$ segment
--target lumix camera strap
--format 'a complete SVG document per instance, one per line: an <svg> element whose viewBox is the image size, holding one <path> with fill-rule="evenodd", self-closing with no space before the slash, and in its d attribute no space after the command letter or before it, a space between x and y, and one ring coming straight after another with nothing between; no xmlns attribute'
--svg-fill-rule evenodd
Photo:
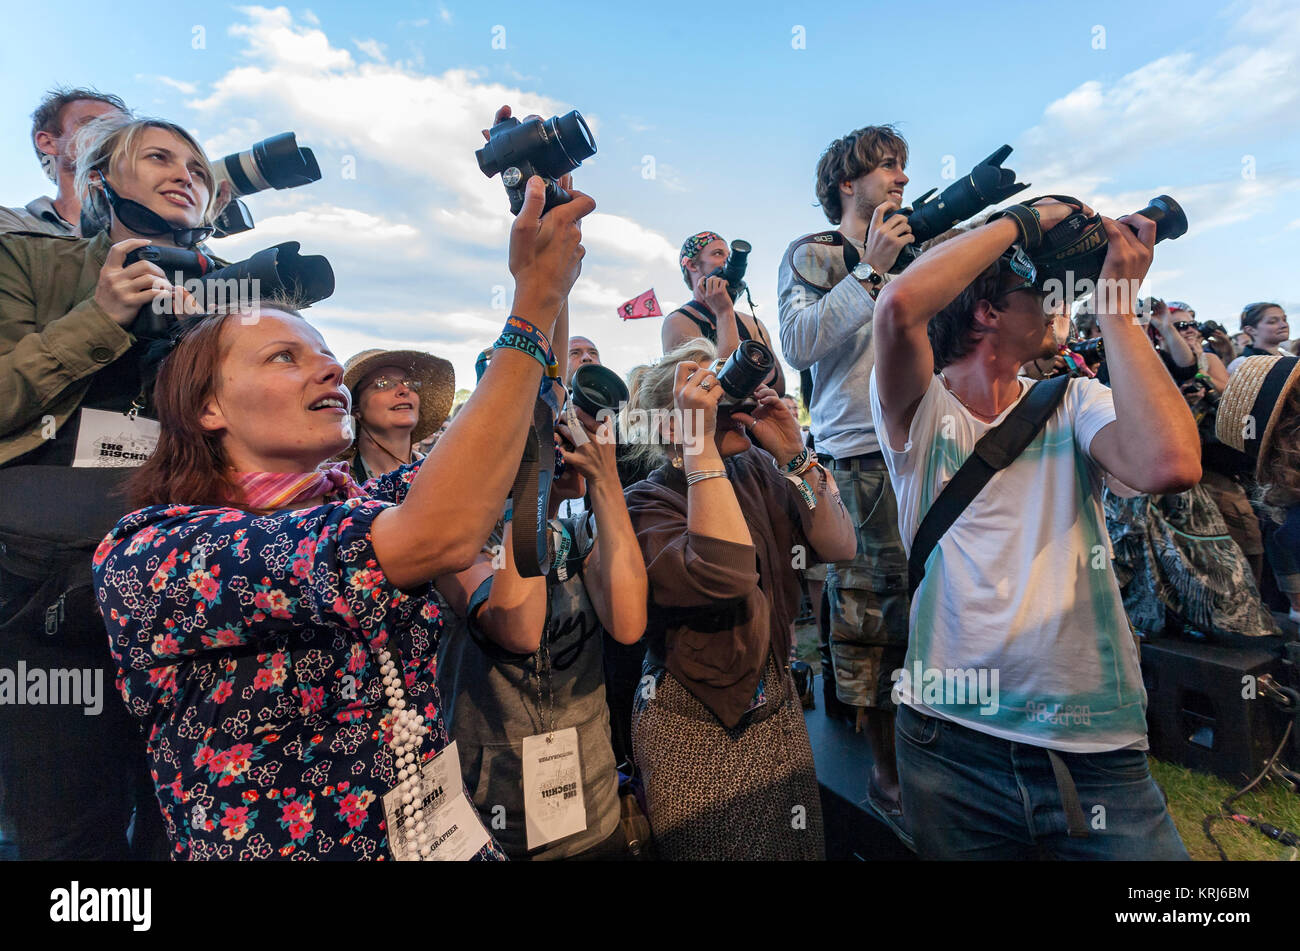
<svg viewBox="0 0 1300 951"><path fill-rule="evenodd" d="M512 488L513 555L516 567L522 577L539 577L546 574L550 566L547 516L551 484L554 476L553 413L546 401L539 399L535 403L533 421L525 441L523 456Z"/></svg>
<svg viewBox="0 0 1300 951"><path fill-rule="evenodd" d="M927 560L940 539L997 472L1009 466L1038 435L1065 395L1071 377L1064 375L1036 383L1004 420L980 438L969 457L943 489L924 516L912 544L908 563L909 600L923 579Z"/></svg>

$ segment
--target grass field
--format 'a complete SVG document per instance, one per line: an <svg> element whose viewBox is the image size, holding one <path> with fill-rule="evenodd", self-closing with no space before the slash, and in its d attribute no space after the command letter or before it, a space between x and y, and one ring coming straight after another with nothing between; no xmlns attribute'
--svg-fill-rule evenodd
<svg viewBox="0 0 1300 951"><path fill-rule="evenodd" d="M1152 759L1150 765L1152 774L1165 793L1174 822L1192 858L1201 861L1220 861L1218 852L1202 830L1205 815L1221 815L1220 804L1236 790L1218 777ZM1300 835L1300 795L1292 792L1279 782L1266 780L1232 805L1233 812L1258 818ZM1212 823L1211 830L1230 860L1263 860L1300 861L1300 850L1277 843L1250 826L1226 819ZM796 628L796 652L799 657L819 670L816 631L810 624Z"/></svg>

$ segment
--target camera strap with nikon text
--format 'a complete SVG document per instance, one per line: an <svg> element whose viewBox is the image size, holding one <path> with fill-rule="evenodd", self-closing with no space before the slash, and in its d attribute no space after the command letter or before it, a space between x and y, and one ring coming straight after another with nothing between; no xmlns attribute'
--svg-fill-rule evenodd
<svg viewBox="0 0 1300 951"><path fill-rule="evenodd" d="M908 562L909 600L914 594L924 576L926 562L941 538L998 471L1007 468L1039 434L1064 397L1071 377L1065 375L1037 382L1002 422L979 438L971 454L940 493L924 516L912 544Z"/></svg>

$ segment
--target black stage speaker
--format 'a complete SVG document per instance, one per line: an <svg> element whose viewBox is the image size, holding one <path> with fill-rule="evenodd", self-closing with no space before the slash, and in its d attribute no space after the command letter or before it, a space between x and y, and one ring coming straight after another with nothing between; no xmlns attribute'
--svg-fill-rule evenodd
<svg viewBox="0 0 1300 951"><path fill-rule="evenodd" d="M1258 774L1282 737L1283 716L1273 702L1260 696L1256 680L1263 673L1277 678L1282 666L1277 651L1251 647L1236 648L1182 640L1160 640L1141 644L1141 666L1148 697L1147 721L1151 756L1220 777L1239 787ZM1278 638L1265 638L1269 646L1276 646Z"/></svg>

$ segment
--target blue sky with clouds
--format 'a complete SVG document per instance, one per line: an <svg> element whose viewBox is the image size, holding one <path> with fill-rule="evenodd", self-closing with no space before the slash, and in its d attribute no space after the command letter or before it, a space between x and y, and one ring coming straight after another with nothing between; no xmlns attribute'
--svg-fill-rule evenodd
<svg viewBox="0 0 1300 951"><path fill-rule="evenodd" d="M472 380L473 357L498 332L509 296L505 249L510 219L500 183L483 178L472 155L496 105L549 115L578 107L592 124L600 152L580 169L577 184L599 202L584 231L588 254L572 297L573 331L595 338L607 363L623 371L658 354L659 319L622 323L616 305L653 285L666 309L686 297L675 255L685 236L706 228L751 241L750 280L760 317L775 329L778 258L792 238L827 226L813 195L813 168L828 141L862 124L895 122L911 144L907 199L945 181L945 163L959 175L1004 142L1016 148L1008 162L1037 193L1073 193L1109 215L1125 214L1165 191L1184 203L1190 233L1158 248L1148 288L1235 328L1243 303L1270 298L1300 312L1300 5L1293 1L1047 4L1028 2L795 5L772 3L645 5L426 2L316 3L307 8L141 2L129 6L74 2L8 6L0 53L4 74L0 135L0 204L21 204L50 189L28 145L30 110L52 84L91 84L123 96L136 111L181 121L218 157L290 128L317 153L325 177L313 186L250 197L256 230L212 245L231 259L287 239L330 257L339 279L335 296L309 312L340 358L369 346L417 347L450 357L463 386Z"/></svg>

